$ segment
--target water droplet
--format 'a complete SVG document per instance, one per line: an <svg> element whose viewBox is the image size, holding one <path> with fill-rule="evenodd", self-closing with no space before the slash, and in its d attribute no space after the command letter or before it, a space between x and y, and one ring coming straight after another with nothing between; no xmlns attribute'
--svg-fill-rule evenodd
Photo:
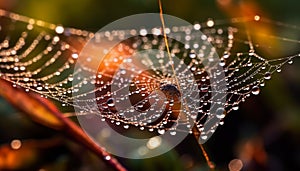
<svg viewBox="0 0 300 171"><path fill-rule="evenodd" d="M113 98L109 98L106 103L107 103L108 106L111 107L115 106L115 103Z"/></svg>
<svg viewBox="0 0 300 171"><path fill-rule="evenodd" d="M219 63L220 66L225 66L225 62L222 58Z"/></svg>
<svg viewBox="0 0 300 171"><path fill-rule="evenodd" d="M77 59L79 57L77 53L74 53L71 55L73 59Z"/></svg>
<svg viewBox="0 0 300 171"><path fill-rule="evenodd" d="M207 92L209 87L207 86L209 85L203 84L200 89L202 92Z"/></svg>
<svg viewBox="0 0 300 171"><path fill-rule="evenodd" d="M171 130L170 135L176 135L176 131L172 131Z"/></svg>
<svg viewBox="0 0 300 171"><path fill-rule="evenodd" d="M225 59L229 58L230 55L226 50L223 55L224 60Z"/></svg>
<svg viewBox="0 0 300 171"><path fill-rule="evenodd" d="M200 137L202 140L206 140L208 137L208 136L204 134L205 135L201 135Z"/></svg>
<svg viewBox="0 0 300 171"><path fill-rule="evenodd" d="M234 105L233 103L232 109L234 110L238 110L239 108L238 104L236 102Z"/></svg>
<svg viewBox="0 0 300 171"><path fill-rule="evenodd" d="M159 129L158 132L159 134L163 135L165 132L165 130L163 129Z"/></svg>
<svg viewBox="0 0 300 171"><path fill-rule="evenodd" d="M196 30L200 30L201 26L199 23L195 23L197 24L194 24L194 29Z"/></svg>
<svg viewBox="0 0 300 171"><path fill-rule="evenodd" d="M189 57L192 59L196 58L196 54L193 50L189 53Z"/></svg>
<svg viewBox="0 0 300 171"><path fill-rule="evenodd" d="M225 117L224 110L223 108L219 108L216 110L216 114L217 118L221 119Z"/></svg>
<svg viewBox="0 0 300 171"><path fill-rule="evenodd" d="M141 37L142 36L146 36L147 34L147 30L145 29L141 29L140 32Z"/></svg>
<svg viewBox="0 0 300 171"><path fill-rule="evenodd" d="M260 88L257 86L255 86L253 87L251 92L253 93L251 94L258 95L260 92Z"/></svg>
<svg viewBox="0 0 300 171"><path fill-rule="evenodd" d="M270 72L266 72L264 76L264 78L268 80L271 79L271 73Z"/></svg>
<svg viewBox="0 0 300 171"><path fill-rule="evenodd" d="M288 63L289 64L293 64L293 60L289 60Z"/></svg>
<svg viewBox="0 0 300 171"><path fill-rule="evenodd" d="M124 75L125 73L126 75L126 69L122 69L121 68L120 73Z"/></svg>

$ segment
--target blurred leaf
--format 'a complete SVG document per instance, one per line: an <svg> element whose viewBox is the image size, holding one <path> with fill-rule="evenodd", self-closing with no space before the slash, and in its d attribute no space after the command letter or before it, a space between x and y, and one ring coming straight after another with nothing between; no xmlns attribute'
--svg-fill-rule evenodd
<svg viewBox="0 0 300 171"><path fill-rule="evenodd" d="M111 156L105 150L93 141L73 122L67 118L62 115L58 110L51 102L46 99L39 96L33 93L26 93L23 89L19 88L15 88L7 81L0 79L0 84L1 86L0 91L0 95L4 97L8 101L17 108L24 112L27 116L33 120L38 123L54 129L62 131L69 136L84 146L92 151L102 159L106 164L110 165L113 169L118 170L127 170L114 158L112 156L110 160L105 160L105 156Z"/></svg>

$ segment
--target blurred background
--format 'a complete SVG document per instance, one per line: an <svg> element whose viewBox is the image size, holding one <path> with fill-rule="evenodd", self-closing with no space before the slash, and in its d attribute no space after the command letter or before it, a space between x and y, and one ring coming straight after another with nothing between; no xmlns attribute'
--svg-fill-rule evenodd
<svg viewBox="0 0 300 171"><path fill-rule="evenodd" d="M214 135L205 145L206 149L212 160L216 165L216 170L228 170L228 164L234 159L241 159L244 163L244 170L270 170L274 171L289 170L300 170L300 59L296 59L293 65L285 66L280 74L276 73L266 84L259 96L249 98L247 102L242 104L239 110L231 112L225 119L225 124L219 127ZM0 96L0 169L13 170L78 170L82 171L97 170L110 170L95 156L84 148L70 140L58 132L35 123L23 115ZM53 23L92 31L96 31L107 24L120 18L139 13L159 12L157 0L87 0L83 1L77 0L70 1L66 0L53 0L49 1L31 0L0 0L0 7L23 15ZM197 21L205 21L209 18L222 19L258 14L276 21L300 26L300 1L290 0L281 1L267 0L262 1L248 0L180 0L163 0L164 13L178 17L193 23ZM193 137L189 136L173 150L163 155L151 159L137 160L118 158L128 170L144 170L148 171L157 170L209 170L201 151ZM296 54L300 52L300 45L299 41L290 46L277 45L276 54L267 51L260 54L268 59ZM283 27L277 27L268 27L269 31L281 37L289 37L295 40L300 40L300 30ZM16 152L10 152L12 148L20 149ZM265 43L269 41L264 39Z"/></svg>

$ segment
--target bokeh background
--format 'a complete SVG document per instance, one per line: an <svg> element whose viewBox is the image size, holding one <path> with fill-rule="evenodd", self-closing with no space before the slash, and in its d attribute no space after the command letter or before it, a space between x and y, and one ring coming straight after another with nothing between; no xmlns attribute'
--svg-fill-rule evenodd
<svg viewBox="0 0 300 171"><path fill-rule="evenodd" d="M243 170L285 170L300 170L300 62L300 58L295 60L293 65L285 66L282 72L273 76L267 83L259 96L253 97L241 105L239 110L231 113L225 118L225 124L219 127L214 135L205 145L211 159L216 165L218 170L228 170L228 163L235 158L245 161ZM0 171L4 163L11 166L11 170L78 170L82 171L95 170L110 170L95 156L84 148L70 140L61 133L35 123L26 117L2 98L0 98ZM77 0L53 0L49 1L31 0L0 0L0 7L17 13L49 22L92 31L96 31L105 25L115 20L132 14L154 12L159 12L157 0L87 0L83 1ZM258 14L273 20L300 26L300 1L290 0L281 1L269 0L260 1L240 0L163 0L164 13L176 16L192 23L196 21L205 21L209 18L220 19ZM161 156L149 159L142 160L118 159L130 170L208 170L203 156L194 138L190 136L173 150ZM275 54L271 52L261 52L267 59L300 53L300 42L284 48L279 44ZM300 29L280 28L275 26L268 29L280 37L289 37L296 40L300 40ZM12 142L19 143L12 140L22 140L22 150L9 156L6 150Z"/></svg>

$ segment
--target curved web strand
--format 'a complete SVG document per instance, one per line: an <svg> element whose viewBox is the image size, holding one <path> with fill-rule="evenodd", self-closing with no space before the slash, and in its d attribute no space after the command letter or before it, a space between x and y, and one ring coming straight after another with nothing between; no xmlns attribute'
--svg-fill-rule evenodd
<svg viewBox="0 0 300 171"><path fill-rule="evenodd" d="M131 126L135 126L152 131L156 129L161 133L175 125L170 133L175 135L177 131L191 132L190 121L194 119L200 133L204 123L209 116L215 89L219 81L212 81L211 77L216 77L220 71L216 68L223 67L225 74L224 80L218 80L227 82L226 92L220 97L224 99L225 112L218 115L220 119L233 110L237 110L239 105L252 95L258 95L260 90L275 72L280 72L283 65L292 63L293 59L299 56L299 52L277 59L267 59L259 55L256 51L257 46L250 37L255 33L248 32L242 24L253 22L259 23L252 18L236 18L229 20L210 20L192 25L166 28L166 34L180 39L182 43L170 38L168 40L171 55L178 57L178 63L174 65L169 63L169 57L163 54L144 56L141 63L152 69L142 73L136 72L139 68L131 63L128 57L136 51L155 49L166 51L166 46L162 35L158 28L135 30L118 30L95 34L89 31L65 27L34 19L0 9L1 32L0 37L0 74L1 78L12 82L14 87L23 87L27 92L32 91L39 93L43 97L55 99L65 106L71 106L82 110L82 115L95 113L107 119L112 123L127 129ZM74 66L84 45L90 38L94 38L95 44L100 41L121 40L124 35L132 35L130 39L122 41L113 50L103 48L107 56L97 71L91 69L91 57L86 56L85 61L74 71ZM182 95L200 104L191 110L183 110L184 115L178 111L180 105L190 105L178 100ZM300 41L283 37L270 35L261 35L270 38L300 46ZM157 90L164 92L168 100L165 106L160 106L157 95L151 93ZM299 30L299 27L287 25L274 21L263 19L258 22ZM133 107L120 110L114 108L115 103L124 101L129 99ZM130 80L123 77L129 72L138 76L126 85L113 85L113 78L124 84ZM172 77L173 70L177 72L181 91L179 91L175 81ZM209 56L214 53L218 53L220 57L220 62L216 63ZM128 68L135 68L130 71L124 70L119 70L121 62L125 62ZM83 93L77 90L83 86L95 87ZM212 44L214 48L199 43L199 40L206 40ZM155 110L154 114L147 115L146 110ZM126 94L122 93L125 88L130 89ZM195 84L189 84L191 79L195 79ZM199 29L205 35L197 35ZM137 34L145 31L149 34L141 35ZM73 101L78 97L84 97L79 101ZM91 73L88 78L82 73ZM140 112L136 115L131 114L136 111ZM115 99L112 94L119 94ZM89 102L96 102L92 107ZM208 75L212 72L216 75ZM185 93L190 93L188 97Z"/></svg>

